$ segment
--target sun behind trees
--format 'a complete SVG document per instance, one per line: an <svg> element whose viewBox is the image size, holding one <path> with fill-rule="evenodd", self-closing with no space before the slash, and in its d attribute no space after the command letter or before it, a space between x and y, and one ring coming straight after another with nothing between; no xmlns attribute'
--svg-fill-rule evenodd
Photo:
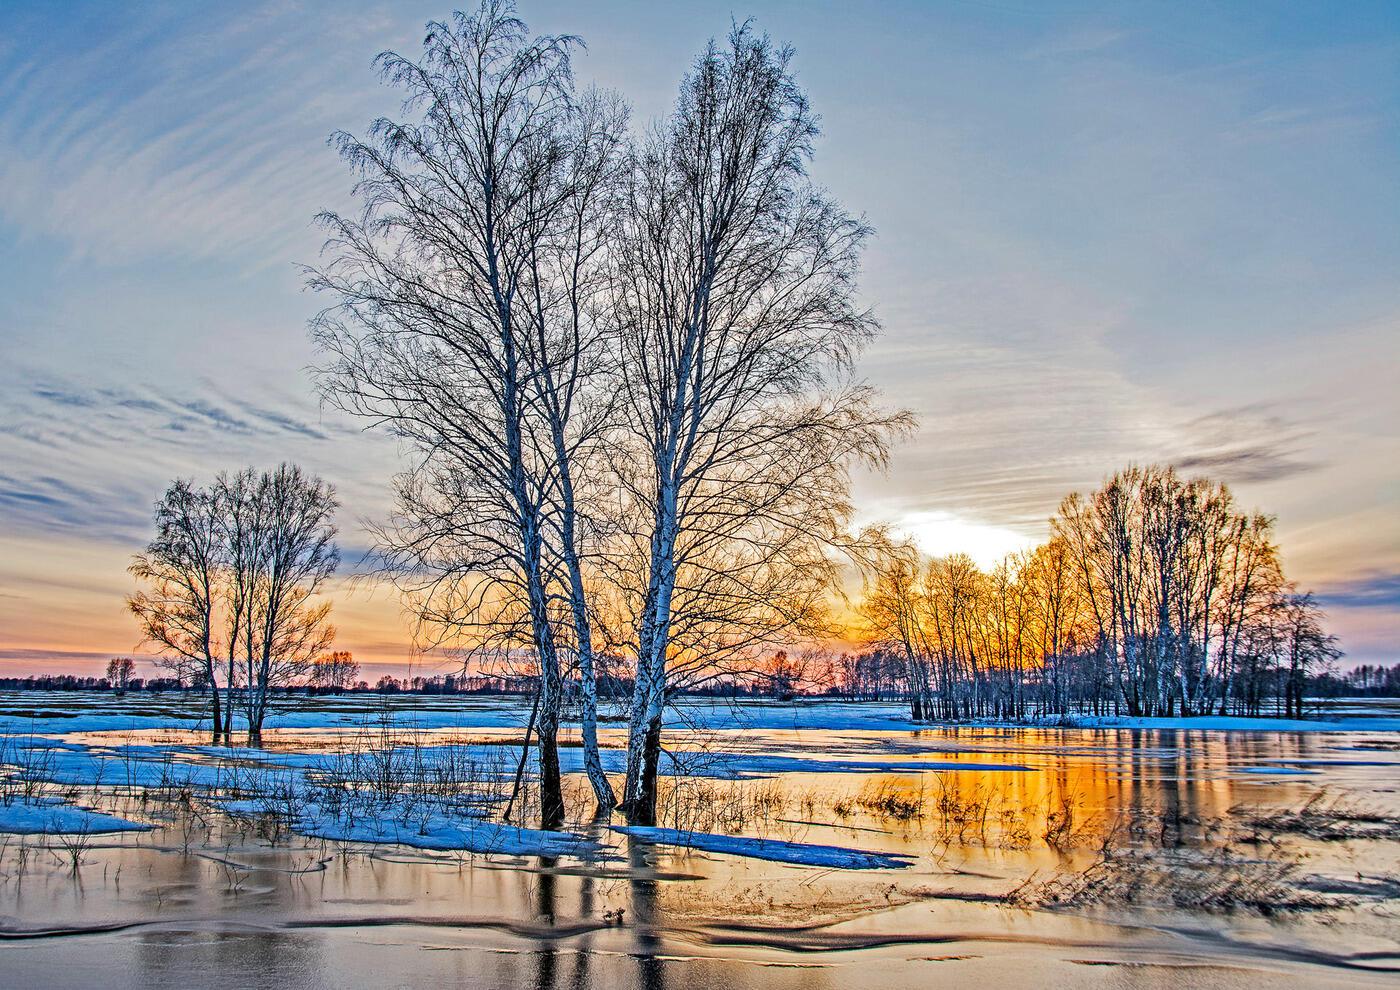
<svg viewBox="0 0 1400 990"><path fill-rule="evenodd" d="M598 756L595 644L630 657L634 674L623 810L637 823L654 819L662 709L679 672L820 631L834 565L828 551L847 540L849 463L884 461L886 437L906 421L877 410L871 390L849 377L849 363L877 325L854 300L859 254L869 230L806 180L817 122L789 69L791 55L743 25L704 52L683 82L674 112L639 139L631 136L620 97L573 87L570 37L531 37L508 3L487 2L476 14L430 25L420 61L387 52L376 61L386 80L404 91L406 121L375 121L364 139L338 134L334 141L359 180L360 215L324 214L328 259L309 281L334 301L313 328L327 360L320 377L328 401L386 426L415 449L415 465L397 478L395 515L379 534L378 556L434 637L533 668L538 676L537 732L543 820L555 824L563 813L557 746L567 662L580 683L584 764L600 809L617 801Z"/></svg>
<svg viewBox="0 0 1400 990"><path fill-rule="evenodd" d="M1028 553L1014 555L985 574L964 554L924 561L910 545L885 545L860 608L874 641L902 654L914 719L1015 718L1082 711L1140 716L1259 714L1268 699L1281 698L1286 714L1301 717L1305 677L1339 657L1334 638L1323 632L1320 609L1310 593L1300 593L1284 577L1270 516L1239 511L1227 487L1204 479L1184 480L1167 466L1120 471L1087 497L1071 493L1051 521L1052 539Z"/></svg>
<svg viewBox="0 0 1400 990"><path fill-rule="evenodd" d="M330 603L315 600L339 562L332 516L338 505L333 487L293 465L284 464L272 471L220 474L209 488L198 488L186 480L176 480L155 506L156 536L129 569L145 587L127 600L140 623L145 642L156 648L161 666L209 691L213 742L232 744L234 707L242 708L249 745L259 745L273 690L300 678L327 650L335 633L329 622Z"/></svg>

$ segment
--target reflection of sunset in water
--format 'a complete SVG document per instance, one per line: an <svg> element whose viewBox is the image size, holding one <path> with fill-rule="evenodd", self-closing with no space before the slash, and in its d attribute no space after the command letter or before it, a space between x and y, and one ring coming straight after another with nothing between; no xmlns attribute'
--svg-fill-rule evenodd
<svg viewBox="0 0 1400 990"><path fill-rule="evenodd" d="M342 755L389 746L415 760L456 748L498 778L494 793L503 795L518 763L524 713L498 699L453 711L448 726L416 728L394 715L359 708L334 725L270 729L261 751L211 749L197 727L59 732L54 741L104 755L108 781L82 798L102 810L152 824L156 831L104 837L87 849L75 879L57 842L0 842L0 911L25 929L89 931L79 940L26 941L20 964L51 967L57 951L76 974L94 977L115 960L152 981L210 966L321 985L370 986L386 964L420 982L494 986L713 985L909 987L930 966L956 980L1013 980L1025 972L1049 973L1065 985L1109 980L1117 961L1191 967L1198 976L1220 961L1325 987L1373 979L1341 967L1327 936L1334 913L1290 915L1285 954L1270 923L1249 912L1231 915L1231 943L1159 933L1157 926L1199 925L1201 915L1161 906L1093 903L1054 912L1015 907L1043 885L1099 868L1111 883L1151 887L1171 882L1171 863L1239 864L1301 861L1307 876L1354 877L1399 866L1393 839L1322 841L1291 833L1276 847L1249 843L1249 815L1303 807L1313 795L1391 815L1400 813L1395 793L1375 782L1396 772L1397 754L1363 733L1246 733L962 727L901 731L772 727L782 708L744 727L669 729L659 803L663 842L623 836L604 821L573 821L567 828L601 845L602 858L496 856L311 838L254 814L231 816L198 790L154 796L122 786L128 759L165 761L170 767L247 767L259 772L302 766L313 777ZM690 832L910 857L905 868L833 869L681 847ZM1361 906L1344 915L1354 937L1390 952L1385 919ZM73 717L56 701L32 710L35 732ZM567 777L569 807L587 807L587 780L577 771ZM605 753L616 759L625 734L613 726L601 732ZM513 820L531 822L538 810L528 786ZM577 733L564 733L564 756L577 754ZM90 932L115 923L127 934ZM1128 858L1104 867L1110 849Z"/></svg>

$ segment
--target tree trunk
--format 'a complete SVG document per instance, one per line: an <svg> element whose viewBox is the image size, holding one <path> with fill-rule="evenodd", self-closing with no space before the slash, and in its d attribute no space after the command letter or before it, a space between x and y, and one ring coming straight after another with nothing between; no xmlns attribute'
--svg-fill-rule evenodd
<svg viewBox="0 0 1400 990"><path fill-rule="evenodd" d="M581 715L581 730L585 768L599 810L611 809L616 803L616 797L602 767L597 725L598 698L595 664L582 575L577 555L571 548L567 548L570 577L571 597L579 664ZM567 522L565 534L566 547L573 538L572 522Z"/></svg>
<svg viewBox="0 0 1400 990"><path fill-rule="evenodd" d="M557 741L561 706L561 687L557 657L555 653L550 661L541 656L540 711L537 719L541 812L541 827L547 829L557 828L564 820L564 807ZM549 652L553 655L552 643Z"/></svg>
<svg viewBox="0 0 1400 990"><path fill-rule="evenodd" d="M218 746L221 741L223 724L221 717L220 693L217 684L211 679L210 683L212 706L212 718L213 722L212 735L212 746Z"/></svg>
<svg viewBox="0 0 1400 990"><path fill-rule="evenodd" d="M611 809L616 803L616 797L602 766L598 737L597 714L598 703L597 696L596 674L591 647L580 649L581 727L585 767L599 811Z"/></svg>
<svg viewBox="0 0 1400 990"><path fill-rule="evenodd" d="M658 498L651 549L650 572L640 631L637 664L629 727L627 772L621 809L632 824L649 824L655 821L655 775L660 743L661 723L666 684L666 657L669 644L670 612L675 579L676 493L672 482L663 486Z"/></svg>
<svg viewBox="0 0 1400 990"><path fill-rule="evenodd" d="M562 682L556 645L553 638L545 592L540 576L538 534L534 529L526 528L526 562L531 614L538 662L540 669L539 712L536 725L538 740L541 810L541 826L546 829L557 828L564 820L564 807L558 751L558 734L562 705Z"/></svg>
<svg viewBox="0 0 1400 990"><path fill-rule="evenodd" d="M659 774L659 759L661 750L662 720L660 712L646 722L636 757L638 769L635 782L627 791L626 798L618 807L631 825L654 826L657 820L657 785ZM633 763L632 754L629 750L629 767Z"/></svg>

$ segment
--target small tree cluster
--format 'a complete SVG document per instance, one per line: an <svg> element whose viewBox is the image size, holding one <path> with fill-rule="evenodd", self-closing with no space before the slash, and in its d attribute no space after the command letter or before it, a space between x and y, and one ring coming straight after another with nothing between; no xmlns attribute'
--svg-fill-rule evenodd
<svg viewBox="0 0 1400 990"><path fill-rule="evenodd" d="M111 658L106 669L106 678L112 690L119 696L125 694L129 687L133 678L135 667L135 661L129 657Z"/></svg>
<svg viewBox="0 0 1400 990"><path fill-rule="evenodd" d="M154 646L164 667L210 692L214 742L231 741L235 704L247 720L249 744L258 745L273 689L301 677L328 648L335 632L329 623L330 605L317 597L339 563L332 517L338 505L332 486L292 465L284 464L271 471L244 470L220 476L204 489L182 479L173 483L155 506L156 535L129 569L144 587L127 601L141 625L143 641Z"/></svg>
<svg viewBox="0 0 1400 990"><path fill-rule="evenodd" d="M341 692L353 686L359 679L360 667L349 651L337 650L318 656L312 660L307 682L312 686L328 691Z"/></svg>
<svg viewBox="0 0 1400 990"><path fill-rule="evenodd" d="M902 658L914 718L1022 717L1030 708L1059 714L1073 709L1109 710L1135 716L1257 713L1273 698L1287 714L1301 715L1306 680L1340 655L1333 637L1325 633L1317 600L1285 581L1269 516L1238 511L1227 487L1204 479L1184 480L1169 467L1134 468L1116 474L1090 496L1069 495L1052 520L1052 539L1028 553L1013 555L986 573L964 554L926 561L909 545L888 544L880 555L860 608L878 645Z"/></svg>

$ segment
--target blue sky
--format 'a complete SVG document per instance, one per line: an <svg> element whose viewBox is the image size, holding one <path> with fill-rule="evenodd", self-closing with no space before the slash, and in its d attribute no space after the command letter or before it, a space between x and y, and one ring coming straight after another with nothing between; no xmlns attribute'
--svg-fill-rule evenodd
<svg viewBox="0 0 1400 990"><path fill-rule="evenodd" d="M757 3L735 8L692 4L536 2L521 7L533 29L582 35L578 76L624 92L640 123L667 110L680 75L706 39L742 15L797 49L796 68L824 122L815 176L877 228L862 289L886 326L862 370L923 423L886 478L859 480L862 514L898 522L938 553L966 547L987 555L1040 538L1059 497L1131 461L1168 460L1229 480L1245 503L1277 514L1290 573L1325 596L1352 660L1396 659L1400 627L1400 407L1395 387L1400 325L1400 4ZM416 3L273 3L200 10L194 4L9 4L0 9L0 664L53 656L58 667L132 648L137 632L122 611L128 557L146 535L150 503L170 477L295 458L342 489L345 544L363 546L362 521L383 513L394 445L316 407L309 385L306 322L318 303L302 290L298 264L316 260L315 211L347 205L349 178L325 142L332 129L358 130L398 105L369 68L379 49L416 50L425 22L450 8ZM341 593L341 641L368 660L407 656L409 634L387 594Z"/></svg>

